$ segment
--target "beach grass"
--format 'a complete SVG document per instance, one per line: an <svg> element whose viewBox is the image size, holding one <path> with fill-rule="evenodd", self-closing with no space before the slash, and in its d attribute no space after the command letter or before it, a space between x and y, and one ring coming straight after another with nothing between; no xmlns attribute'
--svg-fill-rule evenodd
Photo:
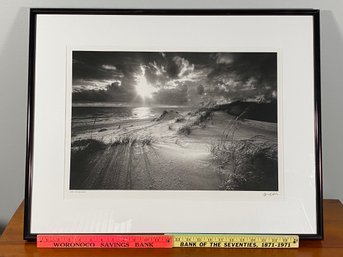
<svg viewBox="0 0 343 257"><path fill-rule="evenodd" d="M191 134L191 125L186 124L186 125L181 126L177 131L177 133L181 135L185 135L187 136Z"/></svg>

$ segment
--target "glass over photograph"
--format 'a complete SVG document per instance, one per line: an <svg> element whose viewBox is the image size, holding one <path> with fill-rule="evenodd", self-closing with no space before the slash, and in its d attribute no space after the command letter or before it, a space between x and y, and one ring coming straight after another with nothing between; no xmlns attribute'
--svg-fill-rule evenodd
<svg viewBox="0 0 343 257"><path fill-rule="evenodd" d="M277 100L277 52L127 52L105 51L72 51L72 99L70 172L69 190L225 190L248 191L279 191Z"/></svg>

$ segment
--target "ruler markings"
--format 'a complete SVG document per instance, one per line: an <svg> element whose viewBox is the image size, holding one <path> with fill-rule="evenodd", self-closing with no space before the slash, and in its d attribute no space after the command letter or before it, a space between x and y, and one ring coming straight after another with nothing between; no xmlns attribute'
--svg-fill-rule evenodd
<svg viewBox="0 0 343 257"><path fill-rule="evenodd" d="M299 248L299 237L295 235L226 235L190 234L168 234L164 235L37 235L37 247L42 248L161 248L184 247L219 248Z"/></svg>

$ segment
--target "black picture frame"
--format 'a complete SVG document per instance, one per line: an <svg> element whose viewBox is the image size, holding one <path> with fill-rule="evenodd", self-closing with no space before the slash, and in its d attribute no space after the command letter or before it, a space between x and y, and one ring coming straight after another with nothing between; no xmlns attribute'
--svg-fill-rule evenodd
<svg viewBox="0 0 343 257"><path fill-rule="evenodd" d="M42 15L146 15L157 16L161 15L168 16L182 15L191 16L224 16L228 15L239 16L308 16L313 18L313 32L314 84L314 111L315 122L314 127L315 157L316 161L315 166L316 196L316 210L317 230L317 234L299 234L300 239L323 239L323 219L322 158L321 114L320 76L320 11L312 9L233 9L229 10L225 9L215 9L209 10L197 9L193 10L189 9L182 10L178 9L156 9L152 10L146 9L50 9L39 8L30 10L29 60L28 75L28 93L27 116L26 166L25 195L24 240L36 240L37 235L31 232L31 215L32 193L33 188L32 183L34 170L33 165L34 140L35 136L34 126L35 116L35 88L36 66L36 24L37 16Z"/></svg>

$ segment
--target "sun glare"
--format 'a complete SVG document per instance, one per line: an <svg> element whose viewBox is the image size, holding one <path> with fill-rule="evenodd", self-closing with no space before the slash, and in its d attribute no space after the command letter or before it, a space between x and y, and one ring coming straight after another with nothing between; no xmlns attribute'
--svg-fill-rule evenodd
<svg viewBox="0 0 343 257"><path fill-rule="evenodd" d="M157 91L156 90L150 83L149 84L145 76L145 70L141 65L141 69L142 73L136 76L136 85L135 87L138 95L140 95L143 99L147 98L151 98L153 93Z"/></svg>

